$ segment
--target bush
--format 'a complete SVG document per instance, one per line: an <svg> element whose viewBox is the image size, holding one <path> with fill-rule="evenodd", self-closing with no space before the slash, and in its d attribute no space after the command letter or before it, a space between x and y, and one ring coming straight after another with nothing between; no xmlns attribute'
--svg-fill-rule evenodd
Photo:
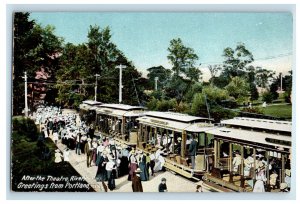
<svg viewBox="0 0 300 204"><path fill-rule="evenodd" d="M285 92L284 95L284 99L286 103L291 103L291 99L290 94L289 92Z"/></svg>
<svg viewBox="0 0 300 204"><path fill-rule="evenodd" d="M164 100L158 101L156 108L157 111L162 111L175 110L176 104L176 100L174 99L170 99L172 100Z"/></svg>
<svg viewBox="0 0 300 204"><path fill-rule="evenodd" d="M263 92L262 99L262 100L266 102L267 103L271 103L272 102L274 98L273 99L273 94L269 92L265 92L264 94Z"/></svg>
<svg viewBox="0 0 300 204"><path fill-rule="evenodd" d="M148 105L146 105L149 110L156 110L156 107L159 100L155 98L153 98L146 104Z"/></svg>
<svg viewBox="0 0 300 204"><path fill-rule="evenodd" d="M229 119L233 118L237 116L237 113L230 110L219 107L212 107L210 111L210 113L211 117L215 120L213 121L217 123L222 119Z"/></svg>
<svg viewBox="0 0 300 204"><path fill-rule="evenodd" d="M248 108L243 108L242 111L245 112L259 114L263 114L263 110L262 109L258 107L254 107L250 108L246 107Z"/></svg>
<svg viewBox="0 0 300 204"><path fill-rule="evenodd" d="M188 113L190 110L189 105L187 103L181 102L178 106L176 103L175 110L177 112Z"/></svg>
<svg viewBox="0 0 300 204"><path fill-rule="evenodd" d="M14 134L16 139L17 137L17 135L24 136L32 141L36 141L38 137L38 133L37 128L34 121L28 118L21 117L15 117L12 122L13 126L12 129L15 134Z"/></svg>

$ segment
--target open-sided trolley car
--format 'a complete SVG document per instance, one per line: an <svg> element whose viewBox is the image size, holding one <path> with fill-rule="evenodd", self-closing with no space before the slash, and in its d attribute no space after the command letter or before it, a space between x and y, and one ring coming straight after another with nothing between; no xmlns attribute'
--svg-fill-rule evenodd
<svg viewBox="0 0 300 204"><path fill-rule="evenodd" d="M279 191L281 183L289 182L285 179L289 179L286 172L290 172L291 138L292 123L285 121L278 121L249 118L235 118L221 121L221 127L204 131L208 134L214 135L214 148L213 171L205 174L206 181L211 182L212 186L219 185L235 191L252 191L256 182L259 171L263 168L266 179L264 183L266 191Z"/></svg>

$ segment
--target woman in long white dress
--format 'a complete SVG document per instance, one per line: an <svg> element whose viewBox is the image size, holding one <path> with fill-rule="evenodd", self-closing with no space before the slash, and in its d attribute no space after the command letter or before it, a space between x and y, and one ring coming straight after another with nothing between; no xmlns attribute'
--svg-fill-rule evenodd
<svg viewBox="0 0 300 204"><path fill-rule="evenodd" d="M260 162L259 165L258 171L256 175L256 179L257 181L255 183L253 190L253 192L265 192L264 183L267 180L265 174L265 167L264 163Z"/></svg>
<svg viewBox="0 0 300 204"><path fill-rule="evenodd" d="M70 152L68 148L65 150L64 149L63 156L65 162L69 162L69 158Z"/></svg>
<svg viewBox="0 0 300 204"><path fill-rule="evenodd" d="M61 154L59 149L55 150L55 163L59 163L62 162L62 156L63 158L62 154Z"/></svg>

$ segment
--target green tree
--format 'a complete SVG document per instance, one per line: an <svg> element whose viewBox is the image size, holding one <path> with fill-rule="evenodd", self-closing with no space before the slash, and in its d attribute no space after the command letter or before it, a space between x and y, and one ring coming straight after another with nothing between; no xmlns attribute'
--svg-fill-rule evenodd
<svg viewBox="0 0 300 204"><path fill-rule="evenodd" d="M240 77L233 77L231 81L225 88L228 92L230 96L234 97L239 103L246 101L249 95L249 85L246 81L246 80Z"/></svg>
<svg viewBox="0 0 300 204"><path fill-rule="evenodd" d="M97 79L97 100L107 103L118 103L119 75L119 70L115 67L121 64L127 67L122 71L123 75L123 103L134 105L144 104L146 100L148 100L144 92L145 87L148 82L126 57L111 40L110 28L106 27L102 29L98 26L90 26L88 33L88 42L78 45L74 45L69 43L65 45L61 61L60 71L58 73L58 86L59 92L57 100L66 106L77 107L82 100L87 99L94 99L95 90L96 74L100 75Z"/></svg>
<svg viewBox="0 0 300 204"><path fill-rule="evenodd" d="M155 77L158 77L158 89L162 90L165 85L167 84L168 80L171 76L171 72L172 73L170 69L167 69L162 66L158 66L156 67L152 67L147 69L148 72L147 77L149 80L149 89L154 89L155 85Z"/></svg>
<svg viewBox="0 0 300 204"><path fill-rule="evenodd" d="M243 43L238 43L235 49L229 47L225 48L223 52L223 58L224 56L225 60L223 63L223 70L222 74L223 74L228 77L244 76L247 65L254 61L254 59L252 53L247 49Z"/></svg>
<svg viewBox="0 0 300 204"><path fill-rule="evenodd" d="M208 68L210 72L211 76L210 81L211 85L214 85L214 81L216 77L216 76L221 69L222 68L218 65L209 65Z"/></svg>
<svg viewBox="0 0 300 204"><path fill-rule="evenodd" d="M211 118L213 118L217 123L221 119L231 118L235 116L234 112L224 108L220 105L219 105L223 100L227 100L231 98L230 97L227 91L216 87L208 86L203 88L202 93L197 93L195 94L192 102L191 109L190 113L193 115L205 117L209 117L207 109L209 109L210 114Z"/></svg>
<svg viewBox="0 0 300 204"><path fill-rule="evenodd" d="M249 84L250 83L255 83L256 73L256 68L253 66L251 65L247 67L246 70L247 73L246 78Z"/></svg>
<svg viewBox="0 0 300 204"><path fill-rule="evenodd" d="M195 81L199 81L199 79L202 73L201 72L196 66L196 61L198 60L198 56L195 53L193 49L185 46L180 38L176 38L178 39L173 39L170 41L170 45L168 49L169 53L167 57L170 62L172 65L172 70L174 71L174 75L177 77L181 76L179 75L184 75L187 79Z"/></svg>
<svg viewBox="0 0 300 204"><path fill-rule="evenodd" d="M89 64L89 52L88 47L84 44L74 45L68 42L64 47L60 61L60 69L57 73L57 83L58 95L56 99L61 105L69 107L78 107L83 98L88 97L88 92L90 95L93 90L92 78L89 76L93 76Z"/></svg>
<svg viewBox="0 0 300 204"><path fill-rule="evenodd" d="M28 77L28 81L35 81L36 72L42 68L47 72L49 81L55 80L56 72L59 65L59 54L61 51L61 46L64 39L57 37L54 33L54 27L50 26L43 27L40 25L36 24L34 20L29 20L30 13L18 12L14 13L13 42L13 114L15 115L20 114L24 106L24 81L22 77L26 70Z"/></svg>
<svg viewBox="0 0 300 204"><path fill-rule="evenodd" d="M249 89L250 89L251 98L252 102L253 100L257 100L259 98L259 94L257 90L256 85L254 83L250 83Z"/></svg>
<svg viewBox="0 0 300 204"><path fill-rule="evenodd" d="M185 95L192 85L193 84L190 80L184 79L185 78L179 76L173 75L170 80L166 86L165 90L166 92L166 97L169 99L175 98L178 104L183 101Z"/></svg>
<svg viewBox="0 0 300 204"><path fill-rule="evenodd" d="M279 95L277 91L278 91L278 82L277 84L275 79L272 84L270 86L270 92L272 100L274 100L278 99Z"/></svg>
<svg viewBox="0 0 300 204"><path fill-rule="evenodd" d="M195 83L190 87L192 88L189 88L184 96L184 100L188 103L191 103L195 94L197 93L201 93L203 88L202 84L198 82L196 83Z"/></svg>
<svg viewBox="0 0 300 204"><path fill-rule="evenodd" d="M284 76L283 81L283 85L285 92L285 96L284 94L285 100L287 103L291 103L291 99L292 87L292 82L293 84L292 79L293 79L292 75L292 71L289 71L289 74Z"/></svg>
<svg viewBox="0 0 300 204"><path fill-rule="evenodd" d="M28 56L28 53L37 46L40 40L40 36L33 36L32 31L35 24L34 20L29 21L29 13L16 12L14 15L13 34L13 68L12 72L13 76L13 115L21 114L22 110L25 106L24 105L24 81L21 76L24 76L24 71L31 69L34 61L31 57Z"/></svg>
<svg viewBox="0 0 300 204"><path fill-rule="evenodd" d="M265 69L260 67L257 67L256 70L256 76L255 74L256 83L259 87L264 88L268 88L268 86L271 80L274 79L275 72L270 70Z"/></svg>
<svg viewBox="0 0 300 204"><path fill-rule="evenodd" d="M272 93L270 92L264 92L262 96L262 100L266 102L266 103L270 103L274 100L273 96L274 97Z"/></svg>

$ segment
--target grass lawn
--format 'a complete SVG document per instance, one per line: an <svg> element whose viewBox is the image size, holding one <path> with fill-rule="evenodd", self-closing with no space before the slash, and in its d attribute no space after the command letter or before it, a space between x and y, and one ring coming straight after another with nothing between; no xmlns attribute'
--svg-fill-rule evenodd
<svg viewBox="0 0 300 204"><path fill-rule="evenodd" d="M275 116L276 117L291 118L292 116L292 105L283 104L281 105L275 105L267 106L267 107L263 109L265 115Z"/></svg>

